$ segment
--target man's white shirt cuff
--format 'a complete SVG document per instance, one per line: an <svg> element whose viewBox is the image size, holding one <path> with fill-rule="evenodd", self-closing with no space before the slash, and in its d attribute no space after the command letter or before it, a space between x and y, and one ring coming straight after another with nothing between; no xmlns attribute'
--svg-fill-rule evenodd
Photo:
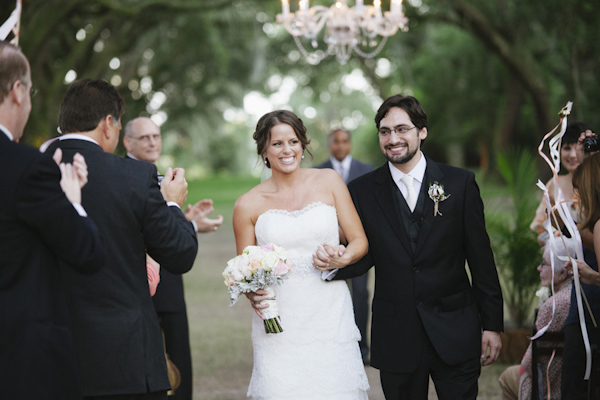
<svg viewBox="0 0 600 400"><path fill-rule="evenodd" d="M181 208L178 203L177 203L173 201L170 201L166 203L168 204L166 205L171 206L176 206L176 207L181 209Z"/></svg>
<svg viewBox="0 0 600 400"><path fill-rule="evenodd" d="M323 281L330 281L334 278L337 273L339 269L332 269L334 270L322 271L321 273L321 277Z"/></svg>
<svg viewBox="0 0 600 400"><path fill-rule="evenodd" d="M81 217L87 217L88 215L87 213L81 204L75 203L71 203L75 209Z"/></svg>

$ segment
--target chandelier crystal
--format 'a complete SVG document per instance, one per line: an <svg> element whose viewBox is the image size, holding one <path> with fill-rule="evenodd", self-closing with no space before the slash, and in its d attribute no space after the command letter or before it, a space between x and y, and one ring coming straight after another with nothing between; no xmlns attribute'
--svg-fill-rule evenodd
<svg viewBox="0 0 600 400"><path fill-rule="evenodd" d="M353 52L365 58L375 57L382 49L388 37L394 35L398 30L407 31L408 19L403 15L402 0L391 0L390 11L382 12L381 5L381 0L374 0L372 5L364 5L364 0L355 0L355 7L349 7L346 0L338 0L331 7L319 6L309 7L309 0L299 0L298 10L290 13L289 0L282 0L282 13L277 15L277 23L281 24L293 37L299 49L304 56L317 63L329 55L335 55L341 64L345 64ZM318 38L324 27L323 40L327 47L326 52L315 50L312 54L306 50L300 39L302 37L309 41L314 49L318 49ZM369 52L363 51L364 48L372 48Z"/></svg>

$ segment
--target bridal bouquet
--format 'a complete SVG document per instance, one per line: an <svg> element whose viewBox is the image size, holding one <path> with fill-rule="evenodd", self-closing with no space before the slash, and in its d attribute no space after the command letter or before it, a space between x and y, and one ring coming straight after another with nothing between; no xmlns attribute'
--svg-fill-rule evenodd
<svg viewBox="0 0 600 400"><path fill-rule="evenodd" d="M283 331L281 324L272 286L281 283L288 272L294 267L294 263L286 258L286 251L281 247L274 244L268 244L261 246L247 246L240 255L228 261L227 266L223 272L223 276L230 295L230 306L234 305L242 293L254 292L260 289L266 289L269 297L263 301L270 305L261 311L265 317L264 324L266 333L279 333Z"/></svg>

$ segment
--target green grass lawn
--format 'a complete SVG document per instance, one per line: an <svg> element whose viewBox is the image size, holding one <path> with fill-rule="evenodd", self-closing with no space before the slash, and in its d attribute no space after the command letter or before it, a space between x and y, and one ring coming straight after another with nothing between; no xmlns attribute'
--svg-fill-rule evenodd
<svg viewBox="0 0 600 400"><path fill-rule="evenodd" d="M252 370L252 346L250 337L252 309L244 297L233 307L229 307L229 298L221 274L228 260L236 255L234 237L231 222L233 207L237 198L260 182L258 178L232 177L222 176L189 182L188 202L192 203L204 198L214 199L215 214L222 214L225 219L223 225L218 231L199 235L199 253L193 269L184 276L189 321L194 373L194 399L211 400L231 400L244 399ZM479 399L501 399L497 378L507 365L497 364L482 369ZM368 397L372 400L384 400L380 387L378 371L368 366L367 371L371 387ZM431 384L429 399L437 399ZM482 187L482 193L486 192Z"/></svg>

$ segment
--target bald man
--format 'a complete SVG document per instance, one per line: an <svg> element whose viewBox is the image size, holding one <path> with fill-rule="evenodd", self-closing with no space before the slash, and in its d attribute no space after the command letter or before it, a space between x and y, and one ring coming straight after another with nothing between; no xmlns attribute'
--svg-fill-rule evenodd
<svg viewBox="0 0 600 400"><path fill-rule="evenodd" d="M159 127L149 118L139 117L128 122L125 128L125 135L122 142L127 150L127 157L152 163L156 162L160 156L162 148L161 132Z"/></svg>

